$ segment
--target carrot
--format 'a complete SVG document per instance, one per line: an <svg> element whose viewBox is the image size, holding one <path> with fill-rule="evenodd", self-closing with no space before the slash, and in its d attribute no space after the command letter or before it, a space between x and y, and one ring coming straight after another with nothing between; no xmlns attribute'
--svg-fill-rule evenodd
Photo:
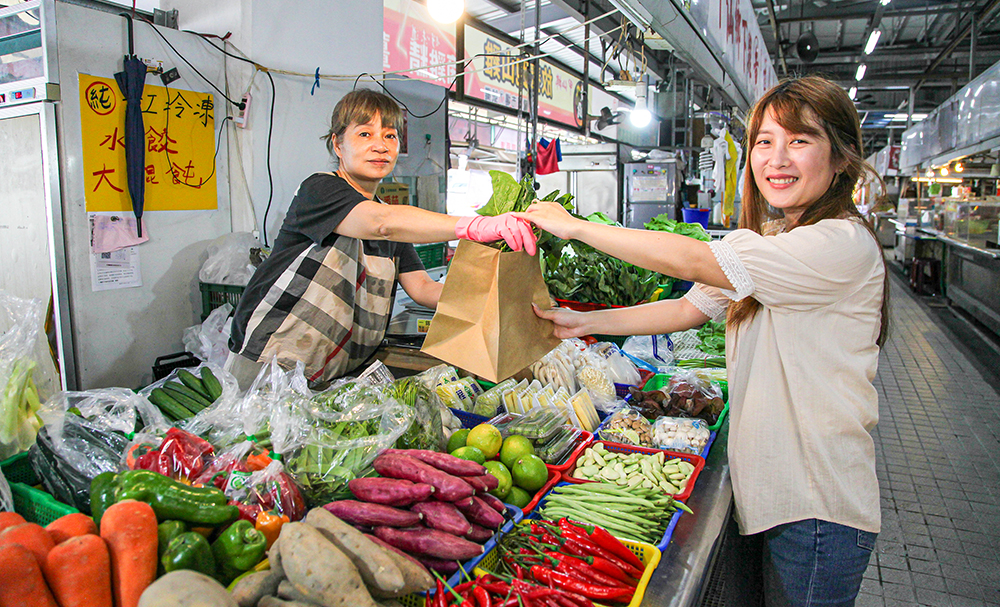
<svg viewBox="0 0 1000 607"><path fill-rule="evenodd" d="M19 514L15 512L0 512L0 534L6 529L10 527L26 523L27 521Z"/></svg>
<svg viewBox="0 0 1000 607"><path fill-rule="evenodd" d="M97 535L87 534L68 539L57 546L50 552L43 566L43 573L49 587L60 607L113 607L111 586L110 559L107 545L103 539Z"/></svg>
<svg viewBox="0 0 1000 607"><path fill-rule="evenodd" d="M157 522L154 511L149 504L132 500L125 500L108 507L101 520L100 534L107 542L110 557L113 595L116 607L137 607L141 595L146 588L155 579L157 568L157 551L158 545Z"/></svg>
<svg viewBox="0 0 1000 607"><path fill-rule="evenodd" d="M58 607L43 578L41 569L33 553L28 549L18 544L8 544L0 547L0 607Z"/></svg>
<svg viewBox="0 0 1000 607"><path fill-rule="evenodd" d="M98 531L97 527L92 518L81 513L72 513L59 518L54 521L45 527L46 530L50 535L57 546L70 538L90 534L97 535Z"/></svg>
<svg viewBox="0 0 1000 607"><path fill-rule="evenodd" d="M52 539L42 526L34 523L26 523L6 529L0 534L0 546L11 544L18 544L30 550L35 556L39 564L44 563L48 553L55 545Z"/></svg>

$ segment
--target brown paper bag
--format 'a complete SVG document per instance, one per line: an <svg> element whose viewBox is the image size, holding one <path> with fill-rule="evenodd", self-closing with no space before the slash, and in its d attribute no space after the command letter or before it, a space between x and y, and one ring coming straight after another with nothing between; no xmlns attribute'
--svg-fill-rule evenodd
<svg viewBox="0 0 1000 607"><path fill-rule="evenodd" d="M494 382L502 381L535 362L559 344L560 340L553 336L554 323L536 317L531 306L532 301L544 310L550 308L550 298L544 283L538 258L522 252L505 252L471 241L461 240L451 263L441 297L421 351L462 369Z"/></svg>

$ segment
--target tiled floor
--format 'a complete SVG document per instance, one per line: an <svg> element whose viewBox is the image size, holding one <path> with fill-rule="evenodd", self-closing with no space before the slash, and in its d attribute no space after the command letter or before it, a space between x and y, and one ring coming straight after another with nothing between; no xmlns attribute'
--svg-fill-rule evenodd
<svg viewBox="0 0 1000 607"><path fill-rule="evenodd" d="M893 335L882 353L876 384L880 397L880 421L874 433L881 493L882 529L856 605L860 607L1000 605L1000 396L973 366L959 348L898 280L893 280ZM1000 355L992 363L1000 365Z"/></svg>

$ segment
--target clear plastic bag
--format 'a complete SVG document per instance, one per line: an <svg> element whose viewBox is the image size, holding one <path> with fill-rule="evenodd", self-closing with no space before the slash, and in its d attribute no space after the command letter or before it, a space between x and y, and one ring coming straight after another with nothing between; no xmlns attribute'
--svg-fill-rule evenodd
<svg viewBox="0 0 1000 607"><path fill-rule="evenodd" d="M653 443L656 448L665 449L678 452L700 455L710 439L711 433L705 420L696 418L688 418L668 417L664 416L655 420L653 424Z"/></svg>
<svg viewBox="0 0 1000 607"><path fill-rule="evenodd" d="M577 367L576 378L580 386L588 389L595 401L600 400L604 401L617 398L614 383L611 379L606 360L602 355L593 351L589 351L580 355L582 363Z"/></svg>
<svg viewBox="0 0 1000 607"><path fill-rule="evenodd" d="M386 384L372 385L354 380L341 380L306 401L299 399L276 412L291 419L280 422L299 429L297 443L284 452L284 462L286 469L301 487L308 503L313 507L348 495L347 482L368 473L371 463L379 452L393 445L410 426L414 417L414 411L391 396L391 392ZM272 429L277 424L272 415Z"/></svg>
<svg viewBox="0 0 1000 607"><path fill-rule="evenodd" d="M484 391L485 392L477 397L473 411L474 414L490 418L506 411L503 401L502 394L516 385L516 380L509 378Z"/></svg>
<svg viewBox="0 0 1000 607"><path fill-rule="evenodd" d="M602 439L635 446L652 447L653 443L652 425L637 411L625 405L610 416L606 421L600 432Z"/></svg>
<svg viewBox="0 0 1000 607"><path fill-rule="evenodd" d="M617 345L609 342L598 342L589 347L591 351L604 358L604 368L611 381L617 384L628 385L639 385L641 377L634 363L628 359Z"/></svg>
<svg viewBox="0 0 1000 607"><path fill-rule="evenodd" d="M441 409L433 392L427 389L420 380L413 377L405 377L391 382L388 386L389 395L413 411L413 420L396 442L396 447L400 449L413 449L440 450L444 448L447 440L444 436Z"/></svg>
<svg viewBox="0 0 1000 607"><path fill-rule="evenodd" d="M588 348L582 341L575 339L566 340L528 368L534 377L544 385L550 385L555 389L564 388L570 393L575 393L578 389L576 372L581 363L578 359L582 352Z"/></svg>
<svg viewBox="0 0 1000 607"><path fill-rule="evenodd" d="M0 290L0 461L28 448L34 441L41 422L36 413L40 405L59 389L59 380L44 331L44 324L47 305L43 300L18 298Z"/></svg>
<svg viewBox="0 0 1000 607"><path fill-rule="evenodd" d="M674 346L670 335L662 334L660 335L630 336L624 343L622 349L625 353L647 363L654 369L669 367L674 362Z"/></svg>
<svg viewBox="0 0 1000 607"><path fill-rule="evenodd" d="M195 367L175 369L165 377L141 389L138 393L156 405L157 401L153 390L164 391L166 385L174 387L180 386L198 394L202 400L192 403L189 396L179 396L171 391L167 394L189 412L179 418L175 415L175 409L159 409L164 414L167 425L174 425L206 439L214 445L224 447L243 438L246 433L243 427L248 422L243 411L238 410L235 405L239 400L239 387L234 376L219 365L212 363L203 363ZM212 399L213 390L206 387L205 377L213 377L222 393L218 398ZM182 372L187 378L187 383L181 379ZM211 376L204 372L206 369L211 372ZM170 419L172 414L176 419Z"/></svg>
<svg viewBox="0 0 1000 607"><path fill-rule="evenodd" d="M14 510L13 496L9 485L1 469L0 472L0 512L13 512Z"/></svg>
<svg viewBox="0 0 1000 607"><path fill-rule="evenodd" d="M719 384L693 370L682 370L673 375L664 390L669 400L663 405L664 415L682 417L698 417L704 419L710 424L716 423L724 408L725 404L722 390Z"/></svg>
<svg viewBox="0 0 1000 607"><path fill-rule="evenodd" d="M264 450L250 441L243 441L217 456L195 482L206 486L211 485L223 491L240 509L242 519L255 520L259 512L268 511L286 515L292 521L300 520L306 513L305 501L300 489L285 471L281 462L270 458Z"/></svg>
<svg viewBox="0 0 1000 607"><path fill-rule="evenodd" d="M182 341L186 351L192 353L203 361L211 363L220 367L224 366L229 353L228 343L230 335L231 325L230 318L233 312L233 305L226 303L212 311L203 323L186 328L183 333Z"/></svg>
<svg viewBox="0 0 1000 607"><path fill-rule="evenodd" d="M223 284L243 286L247 284L255 269L251 262L251 249L261 247L259 242L250 232L235 232L220 236L208 246L208 257L199 272L199 281L206 283Z"/></svg>

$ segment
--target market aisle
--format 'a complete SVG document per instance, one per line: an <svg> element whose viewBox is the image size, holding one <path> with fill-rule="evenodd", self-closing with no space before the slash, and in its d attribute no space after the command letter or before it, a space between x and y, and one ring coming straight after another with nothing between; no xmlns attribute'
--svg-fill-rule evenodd
<svg viewBox="0 0 1000 607"><path fill-rule="evenodd" d="M875 384L880 396L880 421L874 433L882 509L882 529L857 602L859 607L1000 605L1000 396L898 280L893 280L892 298L894 324L892 337L883 351Z"/></svg>

